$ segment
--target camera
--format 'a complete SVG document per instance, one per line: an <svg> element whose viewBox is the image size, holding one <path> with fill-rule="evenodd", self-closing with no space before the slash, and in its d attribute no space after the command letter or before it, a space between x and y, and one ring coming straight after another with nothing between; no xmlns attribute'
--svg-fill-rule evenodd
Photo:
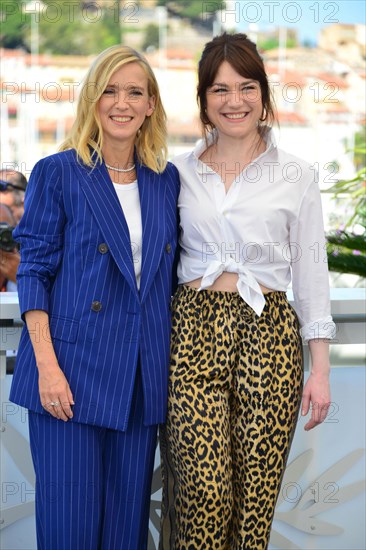
<svg viewBox="0 0 366 550"><path fill-rule="evenodd" d="M0 249L6 252L11 252L15 249L19 249L18 243L14 240L12 236L12 232L14 228L5 222L0 222Z"/></svg>

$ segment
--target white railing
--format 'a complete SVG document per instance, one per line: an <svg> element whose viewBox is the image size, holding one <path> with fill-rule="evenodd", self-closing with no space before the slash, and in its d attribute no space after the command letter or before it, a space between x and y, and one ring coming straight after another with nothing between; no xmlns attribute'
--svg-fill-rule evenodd
<svg viewBox="0 0 366 550"><path fill-rule="evenodd" d="M365 289L331 289L332 314L337 326L337 335L331 346L332 368L331 378L332 388L332 406L325 423L310 432L304 432L305 419L300 418L281 490L272 531L270 549L330 550L364 550L366 546L364 523L365 511L365 391L366 387L364 354L365 336ZM9 402L8 398L12 375L6 373L7 355L17 348L22 327L16 293L2 293L0 297L1 317L0 337L1 415L1 511L0 524L1 548L21 550L32 550L36 548L34 521L34 477L28 442L27 411ZM161 493L159 455L157 451L152 491L149 550L157 548ZM304 347L305 357L308 362L307 346Z"/></svg>

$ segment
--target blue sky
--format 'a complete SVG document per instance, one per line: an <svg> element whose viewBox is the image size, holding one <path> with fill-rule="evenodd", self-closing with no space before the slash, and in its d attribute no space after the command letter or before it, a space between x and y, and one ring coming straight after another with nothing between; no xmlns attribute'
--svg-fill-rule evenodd
<svg viewBox="0 0 366 550"><path fill-rule="evenodd" d="M238 30L248 31L250 23L257 25L260 31L280 26L297 29L300 41L309 40L313 43L317 42L318 34L323 27L336 23L365 23L365 0L299 0L295 1L285 0L270 0L254 1L246 0L238 2L226 2L231 10L235 10L235 14L227 15L227 22L233 21L234 16L238 25Z"/></svg>

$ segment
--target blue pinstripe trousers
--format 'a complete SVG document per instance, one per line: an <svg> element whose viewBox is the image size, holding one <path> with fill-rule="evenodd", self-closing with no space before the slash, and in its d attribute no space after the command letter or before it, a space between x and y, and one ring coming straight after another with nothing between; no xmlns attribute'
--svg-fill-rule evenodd
<svg viewBox="0 0 366 550"><path fill-rule="evenodd" d="M36 475L36 518L38 550L144 550L147 546L150 494L156 442L157 426L143 426L143 394L140 374L138 369L130 415L128 429L124 432L69 421L65 423L45 415L29 412L30 443Z"/></svg>

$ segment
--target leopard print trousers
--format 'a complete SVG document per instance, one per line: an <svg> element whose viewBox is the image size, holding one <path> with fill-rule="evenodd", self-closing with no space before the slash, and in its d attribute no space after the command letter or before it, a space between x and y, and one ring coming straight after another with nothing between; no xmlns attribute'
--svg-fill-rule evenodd
<svg viewBox="0 0 366 550"><path fill-rule="evenodd" d="M167 423L160 429L160 445L162 458L163 494L161 525L160 550L263 550L267 548L277 499L298 415L301 398L303 379L302 348L297 315L287 301L285 292L272 292L265 295L266 305L259 318L237 293L197 290L181 285L172 301L173 323Z"/></svg>

